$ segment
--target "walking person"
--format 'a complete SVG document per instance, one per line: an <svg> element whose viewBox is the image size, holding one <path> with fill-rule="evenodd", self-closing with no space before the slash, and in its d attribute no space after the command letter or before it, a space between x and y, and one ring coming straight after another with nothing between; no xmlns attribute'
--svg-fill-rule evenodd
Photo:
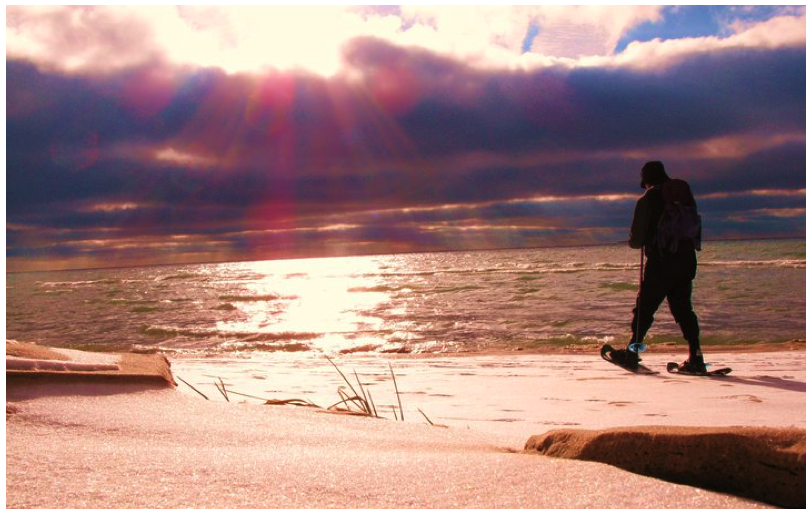
<svg viewBox="0 0 812 515"><path fill-rule="evenodd" d="M647 191L637 202L628 241L630 247L645 253L645 264L631 324L631 343L641 342L654 322L654 316L663 301L667 299L670 310L689 346L689 357L678 369L685 372L707 372L700 344L698 319L692 307L692 289L697 270L697 260L696 251L701 249L701 222L696 210L696 203L687 183L678 179L672 180L667 175L663 163L659 161L646 162L641 171L641 187ZM639 353L627 348L610 352L612 359L633 367L640 362Z"/></svg>

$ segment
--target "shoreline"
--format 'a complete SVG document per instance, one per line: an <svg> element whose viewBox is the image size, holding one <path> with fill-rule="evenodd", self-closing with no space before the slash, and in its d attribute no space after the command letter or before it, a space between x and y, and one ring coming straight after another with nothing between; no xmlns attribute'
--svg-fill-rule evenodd
<svg viewBox="0 0 812 515"><path fill-rule="evenodd" d="M620 462L546 457L524 447L534 438L559 432L595 431L594 439L627 438L618 428L631 427L640 434L662 434L671 428L697 435L734 426L764 428L769 432L803 429L803 468L805 477L805 406L806 351L712 353L734 367L734 377L718 379L634 375L583 353L531 354L527 353L406 356L337 356L336 365L367 388L387 420L329 415L312 408L262 405L258 400L226 400L215 388L216 379L231 392L254 389L263 398L308 397L323 407L337 399L342 378L327 360L284 355L170 358L172 373L210 394L208 402L185 386L108 383L68 386L82 375L65 372L63 385L13 383L7 393L7 507L179 507L498 508L622 508L766 508L757 501L634 474L614 467ZM669 358L667 349L651 355L656 364ZM406 421L392 415L401 401ZM73 352L96 362L101 354ZM654 457L673 444L656 445ZM766 501L779 506L793 496ZM393 390L392 375L397 376L399 399ZM737 437L730 435L720 441L732 445ZM157 364L160 356L140 356ZM769 456L785 452L777 448Z"/></svg>
<svg viewBox="0 0 812 515"><path fill-rule="evenodd" d="M376 356L386 359L418 359L436 357L461 357L487 355L503 356L516 355L565 355L570 354L581 355L598 354L605 342L584 344L545 344L528 348L523 347L513 348L493 348L485 350L478 349L452 351L411 352L403 350L381 351L350 350L346 351L340 350L331 354L337 357L352 356L369 357ZM806 338L796 338L778 342L737 343L733 344L703 344L702 349L706 354L723 353L760 353L798 351L806 351ZM309 355L326 353L316 349L299 351L240 349L221 352L189 349L170 349L145 347L127 351L138 354L164 354L170 359L174 357L217 356L225 357L255 353L260 354L294 354ZM646 354L678 353L683 352L687 355L688 347L686 342L666 341L647 344ZM101 351L91 348L88 352L116 352L115 350ZM615 342L611 344L617 348L624 344Z"/></svg>
<svg viewBox="0 0 812 515"><path fill-rule="evenodd" d="M474 357L546 356L551 355L565 356L570 355L587 356L591 355L598 356L603 343L594 344L551 344L530 348L473 350L449 352L413 352L398 351L384 352L368 351L346 352L339 351L330 355L337 359L350 359L354 358L365 359L378 358L382 360L421 360L437 358L452 359ZM168 352L164 349L139 349L131 352L149 355L162 354L171 360L179 360L201 358L228 359L239 358L254 355L269 355L310 357L327 355L321 350L296 351L235 350L226 352L181 350ZM800 338L776 343L722 344L707 345L702 347L706 356L717 354L742 354L796 352L806 352L806 340ZM645 356L670 354L687 356L688 348L687 343L669 341L650 344L643 355L644 362Z"/></svg>
<svg viewBox="0 0 812 515"><path fill-rule="evenodd" d="M530 349L524 348L511 349L479 350L440 353L368 353L368 355L377 355L387 358L419 358L464 356L482 356L493 355L500 356L523 355L583 355L598 354L603 343L594 344L562 345L550 344ZM806 340L800 338L777 343L723 344L703 345L702 349L706 355L725 353L766 353L775 352L806 351ZM649 343L645 355L652 354L679 353L684 352L687 356L688 348L687 342L668 342ZM616 344L617 349L623 344ZM353 355L352 352L345 355Z"/></svg>

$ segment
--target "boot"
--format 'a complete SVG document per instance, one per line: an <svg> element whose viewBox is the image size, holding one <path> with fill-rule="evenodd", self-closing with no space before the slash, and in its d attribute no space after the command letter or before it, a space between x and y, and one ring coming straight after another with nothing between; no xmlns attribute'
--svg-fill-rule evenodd
<svg viewBox="0 0 812 515"><path fill-rule="evenodd" d="M681 364L678 368L679 372L696 373L707 373L707 368L702 357L691 359L687 360Z"/></svg>

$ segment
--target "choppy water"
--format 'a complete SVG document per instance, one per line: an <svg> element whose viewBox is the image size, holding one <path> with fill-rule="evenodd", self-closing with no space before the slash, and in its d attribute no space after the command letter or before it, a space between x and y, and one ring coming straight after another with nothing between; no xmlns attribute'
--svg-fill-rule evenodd
<svg viewBox="0 0 812 515"><path fill-rule="evenodd" d="M210 353L261 351L352 353L498 351L552 344L571 345L626 341L638 281L639 253L619 245L600 247L437 253L339 258L184 265L6 275L7 338L53 346L101 350L159 349L165 352ZM693 297L705 344L775 342L805 337L805 241L708 242L699 256L700 268ZM681 341L679 331L664 304L649 336L649 341Z"/></svg>

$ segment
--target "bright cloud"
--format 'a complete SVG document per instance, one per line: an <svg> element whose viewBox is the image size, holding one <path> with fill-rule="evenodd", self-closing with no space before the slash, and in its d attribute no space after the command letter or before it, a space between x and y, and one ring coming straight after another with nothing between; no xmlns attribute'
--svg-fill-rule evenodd
<svg viewBox="0 0 812 515"><path fill-rule="evenodd" d="M677 56L720 46L776 46L805 44L805 16L780 16L764 22L732 22L733 36L633 43L618 57L612 52L623 35L637 24L660 20L661 6L412 6L385 10L359 7L321 6L246 6L225 8L212 6L148 6L144 7L92 6L7 7L7 57L31 59L42 67L76 71L105 72L138 65L158 57L174 64L221 68L230 73L276 68L280 70L303 69L329 77L341 68L343 46L356 37L374 37L405 46L417 46L483 67L524 68L560 63L593 65L611 63L647 68Z"/></svg>
<svg viewBox="0 0 812 515"><path fill-rule="evenodd" d="M732 26L737 32L727 37L715 37L687 38L663 41L659 39L647 42L635 42L630 44L624 52L617 56L591 60L592 65L606 65L613 64L642 69L662 68L688 56L730 48L752 49L757 48L772 49L784 47L804 47L806 42L806 20L805 15L799 16L781 16L763 22L746 24L738 23Z"/></svg>
<svg viewBox="0 0 812 515"><path fill-rule="evenodd" d="M582 55L608 55L626 29L641 21L657 19L658 7L546 6L405 6L397 10L379 12L358 7L319 6L315 7L249 6L223 8L208 6L153 6L130 8L116 6L27 8L11 6L7 10L7 56L30 59L47 68L57 67L70 71L86 70L107 71L135 65L158 56L176 64L220 67L228 72L252 71L270 67L285 70L299 68L329 76L340 68L342 46L355 37L376 37L396 44L420 47L485 66L510 66L526 61L528 56L522 57L529 32L535 31L529 53L550 57L576 57Z"/></svg>
<svg viewBox="0 0 812 515"><path fill-rule="evenodd" d="M355 37L374 37L402 46L416 46L467 62L471 66L494 68L531 68L558 63L590 66L612 64L637 67L656 67L666 60L715 47L769 47L805 44L805 16L779 16L764 22L731 21L729 36L632 43L619 57L612 54L619 40L636 25L661 19L661 6L591 6L406 6L388 9L330 6L246 6L225 8L213 6L156 6L134 7L108 6L51 6L34 8L14 6L7 7L7 57L33 60L42 68L84 72L108 72L159 59L178 65L218 67L229 73L273 69L283 70L302 69L328 77L340 71L344 46Z"/></svg>
<svg viewBox="0 0 812 515"><path fill-rule="evenodd" d="M160 49L155 45L153 32L146 21L147 12L125 7L70 7L52 6L40 7L8 6L6 13L6 46L7 58L29 59L46 69L59 69L67 71L83 71L94 70L109 71L137 65L156 55ZM161 15L153 19L162 19Z"/></svg>
<svg viewBox="0 0 812 515"><path fill-rule="evenodd" d="M535 8L532 21L539 27L539 31L532 44L532 50L539 54L556 57L576 58L590 56L603 56L610 55L625 32L638 23L659 20L661 7L657 6L613 6L593 5L591 6L548 6Z"/></svg>

